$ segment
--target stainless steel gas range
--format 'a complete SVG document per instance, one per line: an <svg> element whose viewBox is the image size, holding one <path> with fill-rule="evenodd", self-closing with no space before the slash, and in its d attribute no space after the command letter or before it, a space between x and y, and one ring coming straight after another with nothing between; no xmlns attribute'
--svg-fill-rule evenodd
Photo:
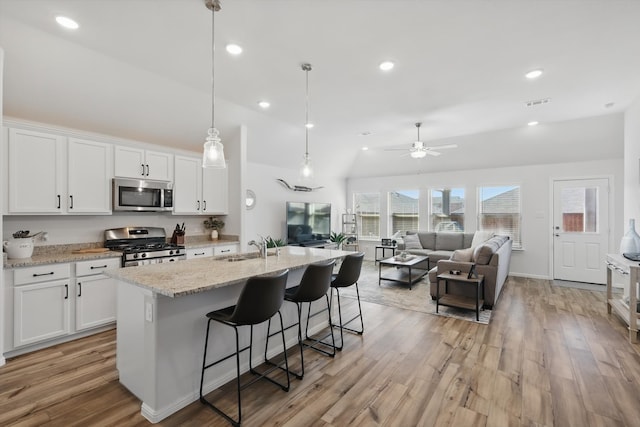
<svg viewBox="0 0 640 427"><path fill-rule="evenodd" d="M122 227L124 228L109 229L104 231L105 241L104 246L109 249L122 251L122 266L126 267L169 262L173 262L186 259L186 252L184 246L166 242L166 234L164 228L156 227Z"/></svg>

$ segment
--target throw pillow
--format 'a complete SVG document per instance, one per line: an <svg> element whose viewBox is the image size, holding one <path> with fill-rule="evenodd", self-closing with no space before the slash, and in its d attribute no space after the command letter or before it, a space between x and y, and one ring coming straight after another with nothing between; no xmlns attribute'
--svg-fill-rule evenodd
<svg viewBox="0 0 640 427"><path fill-rule="evenodd" d="M493 231L482 231L478 230L480 231L476 231L473 237L471 247L474 248L479 245L490 239L494 235Z"/></svg>
<svg viewBox="0 0 640 427"><path fill-rule="evenodd" d="M422 247L420 243L419 238L417 234L413 234L409 235L409 234L404 237L405 249L422 249Z"/></svg>
<svg viewBox="0 0 640 427"><path fill-rule="evenodd" d="M469 262L473 261L472 260L474 249L472 248L466 248L468 249L463 249L455 250L452 255L451 258L452 261Z"/></svg>

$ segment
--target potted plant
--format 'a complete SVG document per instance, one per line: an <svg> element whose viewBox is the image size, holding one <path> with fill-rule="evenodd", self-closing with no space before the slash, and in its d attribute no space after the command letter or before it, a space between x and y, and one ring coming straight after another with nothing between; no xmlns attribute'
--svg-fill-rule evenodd
<svg viewBox="0 0 640 427"><path fill-rule="evenodd" d="M340 249L342 244L347 238L342 232L339 233L331 232L330 237L330 241L335 243L337 244L337 248Z"/></svg>
<svg viewBox="0 0 640 427"><path fill-rule="evenodd" d="M223 220L217 217L209 217L209 219L204 220L204 227L207 229L211 229L211 233L210 235L212 240L217 240L219 236L218 231L222 229L225 224Z"/></svg>

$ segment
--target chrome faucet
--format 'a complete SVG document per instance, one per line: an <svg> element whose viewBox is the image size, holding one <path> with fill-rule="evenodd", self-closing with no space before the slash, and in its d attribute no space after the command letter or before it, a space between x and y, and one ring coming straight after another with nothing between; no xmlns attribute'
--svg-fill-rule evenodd
<svg viewBox="0 0 640 427"><path fill-rule="evenodd" d="M260 244L254 240L252 240L248 242L248 245L253 246L254 246L259 249L258 250L260 254L260 256L266 258L267 254L267 245L266 240L263 240Z"/></svg>

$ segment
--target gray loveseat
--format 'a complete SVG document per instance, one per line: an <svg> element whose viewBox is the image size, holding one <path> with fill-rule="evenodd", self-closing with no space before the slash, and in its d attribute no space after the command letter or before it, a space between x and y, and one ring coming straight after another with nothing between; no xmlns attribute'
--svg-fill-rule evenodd
<svg viewBox="0 0 640 427"><path fill-rule="evenodd" d="M435 299L437 275L454 270L468 272L474 263L477 274L484 275L485 308L491 308L496 303L509 272L512 244L512 240L505 236L494 236L471 249L474 233L426 232L419 231L417 232L407 232L407 235L417 234L422 248L406 248L407 243L397 245L398 249L414 254L429 255L431 268L429 275L431 296ZM449 292L472 296L474 291L471 287L463 285L462 286L451 283L449 287ZM444 283L440 283L442 294L444 291Z"/></svg>

